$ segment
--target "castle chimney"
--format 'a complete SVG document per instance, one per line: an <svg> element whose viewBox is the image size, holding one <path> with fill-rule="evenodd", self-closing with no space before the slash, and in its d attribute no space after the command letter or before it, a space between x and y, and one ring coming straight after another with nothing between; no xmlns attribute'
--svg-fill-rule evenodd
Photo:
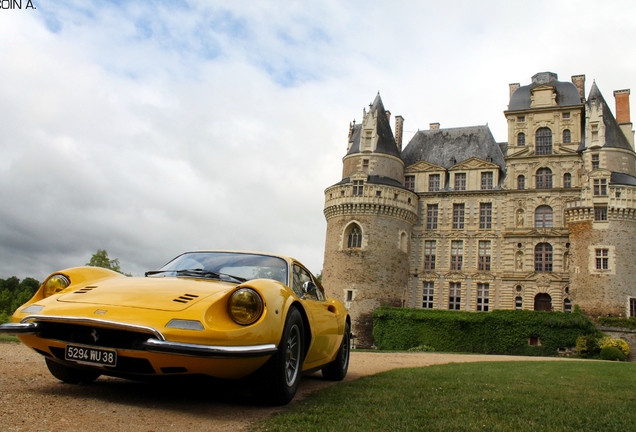
<svg viewBox="0 0 636 432"><path fill-rule="evenodd" d="M395 118L395 138L398 149L401 153L402 149L403 129L404 118L400 115L396 115Z"/></svg>
<svg viewBox="0 0 636 432"><path fill-rule="evenodd" d="M585 102L585 75L583 74L581 75L573 75L571 78L572 82L577 88L579 92L581 102Z"/></svg>
<svg viewBox="0 0 636 432"><path fill-rule="evenodd" d="M429 125L429 129L432 130L439 130L440 128L440 123L436 122L437 123L430 123Z"/></svg>
<svg viewBox="0 0 636 432"><path fill-rule="evenodd" d="M630 105L629 101L630 93L630 89L615 90L614 92L616 111L616 119L621 129L634 149L634 132L632 129L632 125L630 115Z"/></svg>
<svg viewBox="0 0 636 432"><path fill-rule="evenodd" d="M520 87L520 84L518 83L512 83L508 85L510 86L509 87L510 95L508 96L512 97L513 93Z"/></svg>

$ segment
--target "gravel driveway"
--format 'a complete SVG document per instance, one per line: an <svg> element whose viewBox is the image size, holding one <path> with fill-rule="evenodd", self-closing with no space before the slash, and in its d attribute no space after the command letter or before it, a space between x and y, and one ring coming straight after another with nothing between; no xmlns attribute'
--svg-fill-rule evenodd
<svg viewBox="0 0 636 432"><path fill-rule="evenodd" d="M65 385L50 375L42 357L19 343L0 343L0 431L145 431L217 431L240 430L254 421L267 418L282 409L250 405L241 394L229 394L215 383L201 382L185 384L153 384L133 382L114 378L102 377L93 384L85 386ZM538 360L560 360L551 358L423 353L374 353L353 351L347 381L391 369L459 362ZM302 378L299 392L292 404L318 389L338 384L322 380L321 373Z"/></svg>

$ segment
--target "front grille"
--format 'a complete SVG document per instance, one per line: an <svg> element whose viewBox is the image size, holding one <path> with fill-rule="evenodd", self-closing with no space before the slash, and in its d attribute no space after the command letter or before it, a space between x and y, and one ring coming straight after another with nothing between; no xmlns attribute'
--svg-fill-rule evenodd
<svg viewBox="0 0 636 432"><path fill-rule="evenodd" d="M118 356L117 361L117 365L113 367L111 366L105 366L104 368L109 371L124 374L144 374L148 375L155 374L155 371L147 359ZM59 359L64 360L65 358L65 348L49 347L54 356Z"/></svg>
<svg viewBox="0 0 636 432"><path fill-rule="evenodd" d="M39 337L46 339L51 339L71 343L109 348L124 349L143 350L142 343L148 339L156 336L152 334L139 331L106 328L81 324L74 324L45 321L38 321Z"/></svg>

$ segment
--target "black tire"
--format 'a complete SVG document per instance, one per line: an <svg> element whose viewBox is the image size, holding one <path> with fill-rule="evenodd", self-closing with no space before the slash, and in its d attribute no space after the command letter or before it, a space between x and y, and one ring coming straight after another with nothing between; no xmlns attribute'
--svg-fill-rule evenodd
<svg viewBox="0 0 636 432"><path fill-rule="evenodd" d="M96 380L101 374L97 372L74 368L55 361L45 357L47 367L52 375L59 380L71 384L88 384Z"/></svg>
<svg viewBox="0 0 636 432"><path fill-rule="evenodd" d="M325 379L333 381L342 381L346 376L348 371L350 356L350 327L349 323L346 323L342 342L335 360L322 369L322 374Z"/></svg>
<svg viewBox="0 0 636 432"><path fill-rule="evenodd" d="M304 359L304 326L300 312L295 308L291 308L287 316L283 333L277 353L273 355L259 371L257 378L255 392L261 403L274 406L286 405L293 399L297 391L300 381Z"/></svg>

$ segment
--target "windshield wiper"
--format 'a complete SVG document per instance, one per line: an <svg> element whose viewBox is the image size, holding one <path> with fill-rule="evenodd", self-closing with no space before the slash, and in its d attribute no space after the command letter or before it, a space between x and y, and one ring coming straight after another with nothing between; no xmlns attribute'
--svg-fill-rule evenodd
<svg viewBox="0 0 636 432"><path fill-rule="evenodd" d="M193 276L197 277L221 279L225 277L233 279L239 282L246 282L248 279L224 273L210 271L202 269L191 269L171 270L168 269L164 270L157 270L149 271L145 272L145 276L153 275L163 273L174 273L178 276Z"/></svg>

